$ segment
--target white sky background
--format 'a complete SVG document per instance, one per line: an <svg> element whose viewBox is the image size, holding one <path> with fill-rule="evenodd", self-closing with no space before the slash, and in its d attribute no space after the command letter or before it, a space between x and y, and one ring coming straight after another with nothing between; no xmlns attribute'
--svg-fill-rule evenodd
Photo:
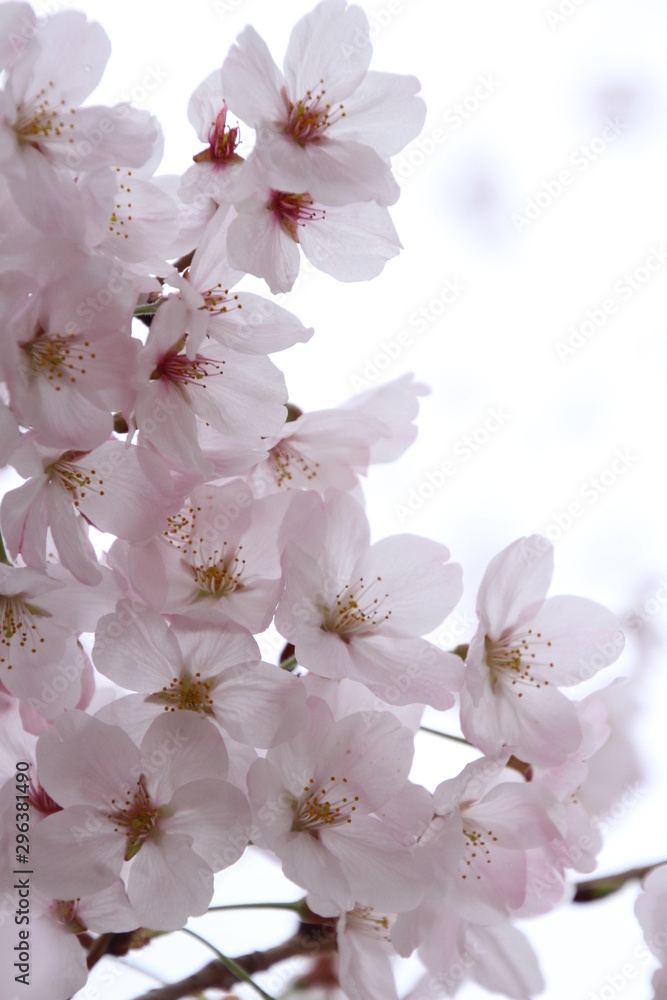
<svg viewBox="0 0 667 1000"><path fill-rule="evenodd" d="M547 530L557 546L554 592L584 594L624 615L638 607L648 624L630 636L621 674L643 668L632 687L644 710L635 731L648 774L637 806L612 825L599 870L612 871L667 857L664 730L664 598L659 580L667 580L663 479L665 348L667 118L666 5L658 0L458 0L385 0L362 3L371 20L375 51L373 68L419 75L429 111L422 137L395 159L403 190L392 215L406 250L372 283L344 285L316 272L305 273L284 303L316 330L314 340L275 358L286 375L292 400L307 410L336 405L352 394L362 377L369 386L411 370L433 390L422 406L419 440L398 464L373 470L367 483L368 510L375 538L408 530L445 542L465 569L466 593L453 623L439 631L440 642L452 646L471 637L476 588L489 558L520 535ZM236 34L249 22L266 38L279 64L293 23L312 6L309 0L113 0L85 0L76 6L103 23L113 42L112 60L95 100L110 103L129 98L157 114L166 132L166 155L159 172L182 172L201 147L185 116L192 89L221 62ZM630 964L637 974L613 994L631 1000L648 997L649 964L634 953L641 938L632 918L633 888L607 903L563 910L527 925L544 967L547 1000L594 1000ZM205 924L218 946L232 954L277 942L290 925L254 913ZM177 978L210 959L182 935L170 935L136 960L166 978ZM286 897L273 866L264 862L256 885L248 863L220 876L217 901ZM118 966L114 975L100 968L98 995L88 986L80 1000L130 1000L151 984ZM422 736L423 780L431 786L458 770L467 758ZM448 459L456 470L437 491L423 486ZM557 348L591 317L596 317L567 356ZM407 516L399 511L420 489L432 494ZM512 221L539 195L532 222ZM489 434L484 420L501 410L503 426ZM489 995L468 985L459 994L465 1000ZM601 138L610 119L618 123L613 142ZM557 178L567 169L572 182L558 193ZM464 435L473 434L474 452L465 452ZM432 716L433 725L455 725Z"/></svg>

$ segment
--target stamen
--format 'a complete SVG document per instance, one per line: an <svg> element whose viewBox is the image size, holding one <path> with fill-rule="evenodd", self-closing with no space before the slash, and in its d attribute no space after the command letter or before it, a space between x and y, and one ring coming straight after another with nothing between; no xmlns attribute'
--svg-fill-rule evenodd
<svg viewBox="0 0 667 1000"><path fill-rule="evenodd" d="M314 778L310 778L299 800L294 801L293 806L295 817L292 828L293 832L304 830L316 836L318 830L330 826L352 823L352 815L356 810L359 796L350 795L347 778L338 779L332 775L328 782L316 783Z"/></svg>
<svg viewBox="0 0 667 1000"><path fill-rule="evenodd" d="M137 781L137 791L129 793L123 804L108 815L108 819L114 823L114 833L124 829L127 840L124 860L129 861L136 855L145 841L158 833L158 821L160 817L160 809L152 805L146 786L146 778L142 773ZM112 806L117 806L116 799L111 799Z"/></svg>
<svg viewBox="0 0 667 1000"><path fill-rule="evenodd" d="M390 596L381 588L382 578L379 576L368 582L361 576L356 584L347 584L335 597L335 606L331 608L324 606L323 611L324 620L321 626L322 630L339 634L343 637L353 634L368 634L381 623L389 620L392 612L388 610L383 611L383 606Z"/></svg>
<svg viewBox="0 0 667 1000"><path fill-rule="evenodd" d="M193 676L186 672L180 678L174 677L168 687L164 686L161 691L150 695L144 700L148 703L165 703L164 710L174 712L178 710L190 710L209 715L213 714L213 701L209 694L210 688L209 682L201 679L201 674L198 672Z"/></svg>
<svg viewBox="0 0 667 1000"><path fill-rule="evenodd" d="M286 231L297 244L299 241L298 226L304 226L306 222L321 221L326 217L326 209L314 207L314 199L307 193L296 194L272 190L270 199L267 204L267 208L274 213Z"/></svg>
<svg viewBox="0 0 667 1000"><path fill-rule="evenodd" d="M541 632L534 632L532 628L523 633L516 633L500 640L492 640L487 636L485 640L485 660L491 674L492 685L497 684L501 677L511 681L511 686L530 684L534 684L536 688L549 685L549 681L534 673L534 668L547 665L550 669L554 667L550 650L552 643L544 637ZM518 697L522 697L522 693L518 693Z"/></svg>
<svg viewBox="0 0 667 1000"><path fill-rule="evenodd" d="M164 378L174 383L188 388L195 386L203 389L207 388L204 379L216 376L223 376L225 361L217 361L197 354L191 361L185 354L175 353L168 353L160 362L150 376L151 380Z"/></svg>
<svg viewBox="0 0 667 1000"><path fill-rule="evenodd" d="M211 125L208 136L209 144L208 148L193 156L194 162L212 162L218 164L222 164L242 159L235 151L240 141L240 129L238 125L231 127L226 124L226 118L229 108L224 104L222 109L217 116L215 123Z"/></svg>
<svg viewBox="0 0 667 1000"><path fill-rule="evenodd" d="M1 631L0 644L0 667L4 666L9 670L13 669L17 652L29 652L34 655L41 644L45 643L45 638L40 635L39 617L50 617L48 613L25 601L22 595L6 596L0 594L0 627Z"/></svg>
<svg viewBox="0 0 667 1000"><path fill-rule="evenodd" d="M307 91L305 97L294 103L288 98L286 88L281 91L285 103L287 115L283 130L294 139L296 143L302 146L314 141L320 141L328 128L336 121L345 116L344 105L339 104L334 107L326 99L326 90L324 86L324 80L320 78L319 87L314 94L312 90Z"/></svg>
<svg viewBox="0 0 667 1000"><path fill-rule="evenodd" d="M216 548L211 554L205 557L199 552L199 562L194 562L192 566L193 574L203 596L211 595L217 598L223 597L235 591L243 589L243 584L241 579L245 569L245 559L241 557L243 546L239 545L236 550L224 553L228 543L224 541L220 549Z"/></svg>
<svg viewBox="0 0 667 1000"><path fill-rule="evenodd" d="M461 872L461 878L465 880L470 875L474 873L476 880L481 880L482 876L478 870L480 865L492 863L490 843L499 841L491 829L485 833L471 828L463 827L464 842L466 850L466 857L462 864L465 870Z"/></svg>
<svg viewBox="0 0 667 1000"><path fill-rule="evenodd" d="M269 451L269 457L272 463L270 467L277 485L282 488L286 483L288 489L293 477L291 469L293 465L295 474L302 474L309 481L316 478L320 463L316 462L309 464L305 457L292 446L288 440L281 441Z"/></svg>
<svg viewBox="0 0 667 1000"><path fill-rule="evenodd" d="M243 544L232 549L225 540L213 550L205 540L206 530L198 527L198 515L201 515L201 506L184 508L176 515L169 517L167 527L162 536L166 542L180 551L189 564L195 581L199 588L201 597L211 597L220 598L244 588L243 577L246 561L242 556Z"/></svg>
<svg viewBox="0 0 667 1000"><path fill-rule="evenodd" d="M214 288L202 293L204 300L204 304L200 309L206 309L213 316L224 314L237 309L241 311L242 305L238 302L239 294L234 294L230 296L228 289L223 289L220 282Z"/></svg>
<svg viewBox="0 0 667 1000"><path fill-rule="evenodd" d="M67 107L64 99L57 100L47 92L54 87L53 81L49 81L47 87L43 87L37 94L30 98L18 108L14 127L19 143L28 143L39 148L44 141L63 140L74 142L69 132L74 129L74 124L71 120L77 109Z"/></svg>
<svg viewBox="0 0 667 1000"><path fill-rule="evenodd" d="M77 459L82 457L87 453L70 451L63 454L60 459L48 466L45 471L50 475L50 481L59 483L70 495L75 508L80 506L80 501L84 499L89 492L97 493L100 497L104 496L104 479L99 476L94 468L87 469L82 465L77 463Z"/></svg>
<svg viewBox="0 0 667 1000"><path fill-rule="evenodd" d="M31 371L36 375L43 375L56 391L60 391L63 385L76 383L81 377L86 375L89 366L96 356L95 352L90 350L90 342L77 340L74 334L47 334L40 330L32 341L22 344L22 348L29 360Z"/></svg>

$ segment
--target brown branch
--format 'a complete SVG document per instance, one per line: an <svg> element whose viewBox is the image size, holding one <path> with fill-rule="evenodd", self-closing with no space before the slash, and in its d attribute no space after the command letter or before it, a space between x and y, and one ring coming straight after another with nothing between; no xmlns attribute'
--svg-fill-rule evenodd
<svg viewBox="0 0 667 1000"><path fill-rule="evenodd" d="M573 902L578 903L585 903L604 898L620 889L629 881L642 878L663 862L657 862L653 864L634 868L614 875L604 876L582 882L577 884Z"/></svg>
<svg viewBox="0 0 667 1000"><path fill-rule="evenodd" d="M297 934L281 944L263 951L257 951L235 958L235 962L249 975L268 970L272 966L293 956L304 955L314 958L324 951L330 952L335 948L336 932L334 922L322 925L310 925L302 924ZM142 994L137 1000L177 1000L202 993L207 988L229 989L240 980L219 961L215 960L194 974L178 982Z"/></svg>
<svg viewBox="0 0 667 1000"><path fill-rule="evenodd" d="M87 966L89 970L93 968L96 963L109 951L109 945L115 936L113 932L109 932L98 936L93 942L89 949L87 957Z"/></svg>

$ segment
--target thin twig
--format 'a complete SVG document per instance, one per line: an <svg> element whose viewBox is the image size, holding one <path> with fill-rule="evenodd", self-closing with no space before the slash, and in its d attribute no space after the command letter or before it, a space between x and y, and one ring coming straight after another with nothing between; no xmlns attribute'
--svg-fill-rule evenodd
<svg viewBox="0 0 667 1000"><path fill-rule="evenodd" d="M473 746L466 739L460 736L442 732L423 725L419 727L421 731L442 737L468 746Z"/></svg>
<svg viewBox="0 0 667 1000"><path fill-rule="evenodd" d="M315 957L324 951L332 951L336 940L335 926L331 925L322 926L303 925L298 933L280 945L261 951L249 953L234 960L236 965L248 975L267 970L276 964L292 957L303 955ZM196 973L178 982L153 990L141 996L136 1000L177 1000L202 993L206 989L214 987L223 990L230 989L240 979L219 960L210 963Z"/></svg>

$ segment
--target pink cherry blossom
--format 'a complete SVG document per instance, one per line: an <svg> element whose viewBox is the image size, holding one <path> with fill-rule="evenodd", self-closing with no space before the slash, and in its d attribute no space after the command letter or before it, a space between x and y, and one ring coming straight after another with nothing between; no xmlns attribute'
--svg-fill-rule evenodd
<svg viewBox="0 0 667 1000"><path fill-rule="evenodd" d="M112 260L121 262L126 283L132 273L138 288L148 283L147 272L152 271L165 276L172 270L166 261L179 229L176 200L150 178L155 165L151 163L143 167L132 169L119 167L102 169L86 175L81 184L82 195L91 219L102 216L103 226L89 229L87 245ZM160 160L162 150L158 147L156 159Z"/></svg>
<svg viewBox="0 0 667 1000"><path fill-rule="evenodd" d="M560 763L580 746L582 735L575 707L557 687L576 685L616 659L623 649L623 637L614 614L595 602L581 597L546 597L553 570L552 544L539 535L515 541L492 560L481 584L476 604L480 625L469 647L464 688L461 695L461 724L465 737L488 754L505 744L512 744L521 759L546 766Z"/></svg>
<svg viewBox="0 0 667 1000"><path fill-rule="evenodd" d="M188 103L188 118L204 148L192 156L194 162L182 176L179 183L179 196L186 203L196 203L203 208L210 204L210 215L214 214L217 207L228 206L231 202L233 188L238 178L243 159L236 151L240 141L240 129L237 123L232 124L228 119L228 108L223 99L221 74L219 69L209 74L195 90Z"/></svg>
<svg viewBox="0 0 667 1000"><path fill-rule="evenodd" d="M493 923L517 910L523 905L530 888L530 870L526 854L533 848L542 848L556 840L560 841L565 828L565 820L561 804L545 787L520 780L515 772L503 772L510 755L508 751L501 751L492 757L480 759L466 766L461 774L438 784L433 796L434 820L422 839L423 849L428 855L434 882L434 895L440 899L444 890L448 903L458 915L475 923Z"/></svg>
<svg viewBox="0 0 667 1000"><path fill-rule="evenodd" d="M360 7L348 6L344 0L325 0L298 22L292 32L284 61L284 74L276 67L265 43L252 27L245 27L222 66L222 89L225 101L238 116L258 132L256 151L270 186L283 191L309 191L315 200L331 206L374 200L385 206L398 198L398 188L391 175L388 159L418 133L424 118L425 106L415 95L420 85L415 78L383 74L367 75L372 50L367 19Z"/></svg>
<svg viewBox="0 0 667 1000"><path fill-rule="evenodd" d="M80 105L98 83L110 51L109 41L100 25L87 21L82 12L60 11L41 24L10 67L0 99L0 169L7 177L13 197L26 218L37 228L46 232L60 232L80 241L85 231L80 190L76 183L78 175L105 166L139 166L148 160L161 136L154 120L147 112L121 105L111 108Z"/></svg>
<svg viewBox="0 0 667 1000"><path fill-rule="evenodd" d="M417 430L412 421L418 413L418 396L424 394L424 386L412 383L412 376L406 375L383 386L358 395L335 409L303 413L284 427L281 434L267 440L269 451L266 460L254 468L248 478L256 495L299 488L313 490L323 493L328 489L352 490L359 485L359 475L366 475L370 463L394 460L399 456L415 438Z"/></svg>
<svg viewBox="0 0 667 1000"><path fill-rule="evenodd" d="M216 723L224 735L229 734L238 742L257 747L270 747L290 738L301 729L306 720L305 691L300 680L277 667L261 661L258 646L248 631L230 624L208 628L194 625L186 619L175 618L170 628L161 616L146 608L130 616L128 606L120 605L117 612L100 619L93 655L95 667L122 687L142 693L117 699L97 714L102 720L124 726L133 738L146 730L153 719L165 712L194 712Z"/></svg>
<svg viewBox="0 0 667 1000"><path fill-rule="evenodd" d="M4 920L0 926L0 948L6 957L0 968L0 989L2 996L8 1000L19 1000L24 997L28 1000L43 1000L46 996L51 1000L69 1000L77 992L85 987L88 975L85 952L76 936L58 922L48 911L44 912L32 902L34 910L29 929L16 927L12 920ZM18 933L21 929L30 931L28 956L32 959L21 967L14 967L14 960L19 960L19 954L13 950L20 942ZM27 969L28 978L17 982L16 977L25 973Z"/></svg>
<svg viewBox="0 0 667 1000"><path fill-rule="evenodd" d="M133 588L148 606L165 614L183 614L193 621L209 625L230 620L256 633L268 628L283 586L278 535L289 498L278 496L255 501L248 486L240 480L233 480L222 486L203 486L192 492L189 503L166 519L162 537L141 548L132 546L126 553L126 570Z"/></svg>
<svg viewBox="0 0 667 1000"><path fill-rule="evenodd" d="M21 554L29 566L42 567L46 565L46 535L49 527L63 565L82 583L95 585L102 579L95 554L86 532L86 523L138 543L145 542L161 529L168 511L175 506L176 491L164 462L148 449L112 440L89 452L51 452L26 442L20 469L31 476L26 483L5 495L0 510L3 531L12 554Z"/></svg>
<svg viewBox="0 0 667 1000"><path fill-rule="evenodd" d="M129 335L134 290L116 274L104 260L86 258L67 245L60 245L61 255L69 257L71 271L65 275L59 274L36 293L34 280L23 278L12 290L21 303L18 308L8 309L4 317L11 330L0 366L0 371L7 382L12 410L25 427L34 426L38 442L50 447L88 450L102 444L110 435L113 427L112 410L128 410L134 398L132 379L127 376L134 369L139 343Z"/></svg>
<svg viewBox="0 0 667 1000"><path fill-rule="evenodd" d="M536 766L531 767L533 779L551 791L561 803L566 826L562 838L535 852L529 852L528 861L531 870L530 891L521 910L521 915L532 915L548 911L565 897L569 888L564 880L568 869L586 873L593 872L597 865L597 856L603 845L601 833L595 818L586 807L584 790L588 781L590 763L609 736L606 711L601 696L605 692L598 692L574 704L582 733L582 741L578 749L562 763L548 768Z"/></svg>
<svg viewBox="0 0 667 1000"><path fill-rule="evenodd" d="M231 266L265 279L273 294L289 291L293 286L300 269L299 247L314 266L341 281L370 280L381 272L386 262L400 253L401 245L387 209L372 201L327 207L306 191L292 191L270 187L262 174L249 165L235 193L234 205L238 213L229 226L227 246Z"/></svg>
<svg viewBox="0 0 667 1000"><path fill-rule="evenodd" d="M177 929L191 916L203 913L211 900L214 872L231 864L244 852L249 824L248 806L241 792L223 779L227 773L227 753L216 729L190 713L161 716L150 725L139 749L118 726L110 726L74 710L57 718L54 733L41 736L37 748L38 769L43 786L64 808L43 821L35 834L35 848L43 862L39 887L56 898L69 899L103 890L113 884L122 870L129 900L141 924L156 929Z"/></svg>
<svg viewBox="0 0 667 1000"><path fill-rule="evenodd" d="M52 719L63 710L74 708L82 698L82 674L88 662L87 657L76 641L76 633L93 628L100 613L109 602L111 589L104 583L95 595L89 597L81 586L73 582L68 584L40 570L0 565L0 620L2 627L0 651L0 680L8 691L47 718Z"/></svg>
<svg viewBox="0 0 667 1000"><path fill-rule="evenodd" d="M244 274L229 265L226 252L227 231L235 213L221 207L207 227L198 245L191 264L182 278L172 278L188 307L188 337L184 348L189 357L194 357L207 336L222 345L244 354L267 354L282 350L299 342L306 342L313 335L313 328L307 328L289 311L269 300L249 292L231 290Z"/></svg>
<svg viewBox="0 0 667 1000"><path fill-rule="evenodd" d="M661 967L653 976L654 1000L663 1000L667 993L667 865L663 864L656 867L644 878L641 892L635 903L635 914L640 925L648 948L659 960Z"/></svg>
<svg viewBox="0 0 667 1000"><path fill-rule="evenodd" d="M0 946L6 958L0 965L0 987L4 999L15 1000L22 996L38 1000L48 996L54 1000L69 1000L73 991L84 986L87 979L86 954L76 936L88 929L102 933L130 931L138 927L139 921L128 901L122 882L118 879L106 889L92 896L70 899L53 898L42 890L32 854L33 865L25 865L25 873L13 871L16 867L16 786L13 775L0 792L0 815L2 819L0 893L3 913L0 922ZM30 920L17 921L17 890L20 886L28 889L29 908L20 912ZM38 803L30 792L29 827L34 831L43 818ZM18 945L26 946L28 961L23 962ZM25 971L26 966L29 972L22 980L14 978ZM32 788L34 771L31 767L30 783ZM28 846L32 836L27 835Z"/></svg>
<svg viewBox="0 0 667 1000"><path fill-rule="evenodd" d="M253 813L253 842L274 852L281 861L284 874L314 895L347 912L356 904L384 910L410 909L424 894L429 875L416 858L406 833L412 818L406 814L404 836L396 836L380 816L383 806L405 789L413 753L412 734L390 713L356 713L336 722L324 702L315 698L308 700L310 719L306 728L293 740L267 752L266 757L255 762L248 772L248 790Z"/></svg>
<svg viewBox="0 0 667 1000"><path fill-rule="evenodd" d="M294 646L299 664L320 675L338 679L346 677L363 682L377 697L392 704L425 703L442 710L451 706L461 680L462 664L458 657L441 650L419 636L435 628L456 604L462 591L460 566L448 563L449 553L444 546L416 536L404 535L387 538L371 546L369 528L363 509L347 494L331 490L322 498L311 492L294 494L284 527L285 538L291 538L285 549L286 588L276 614L276 627Z"/></svg>
<svg viewBox="0 0 667 1000"><path fill-rule="evenodd" d="M349 1000L399 1000L390 959L396 954L391 944L391 925L395 915L378 912L368 907L356 906L350 911L340 915L337 926L338 974L342 988Z"/></svg>
<svg viewBox="0 0 667 1000"><path fill-rule="evenodd" d="M500 993L515 1000L526 1000L544 990L544 981L535 955L528 941L520 931L509 923L477 924L463 919L452 909L429 900L424 902L414 913L400 915L392 931L392 940L402 955L409 954L413 947L419 944L418 956L429 971L407 995L405 1000L423 1000L425 989L442 996L454 995L464 981L472 979L491 992ZM405 946L412 936L412 942Z"/></svg>
<svg viewBox="0 0 667 1000"><path fill-rule="evenodd" d="M184 352L187 335L187 308L181 300L171 299L161 306L152 324L146 345L140 353L137 364L138 377L143 384L138 390L134 419L144 441L148 441L165 456L171 456L183 469L196 471L207 477L212 470L202 455L197 440L198 420L205 421L224 434L251 437L276 433L285 421L287 394L283 376L267 357L240 355L228 348L209 342L203 345L203 353L190 358Z"/></svg>

